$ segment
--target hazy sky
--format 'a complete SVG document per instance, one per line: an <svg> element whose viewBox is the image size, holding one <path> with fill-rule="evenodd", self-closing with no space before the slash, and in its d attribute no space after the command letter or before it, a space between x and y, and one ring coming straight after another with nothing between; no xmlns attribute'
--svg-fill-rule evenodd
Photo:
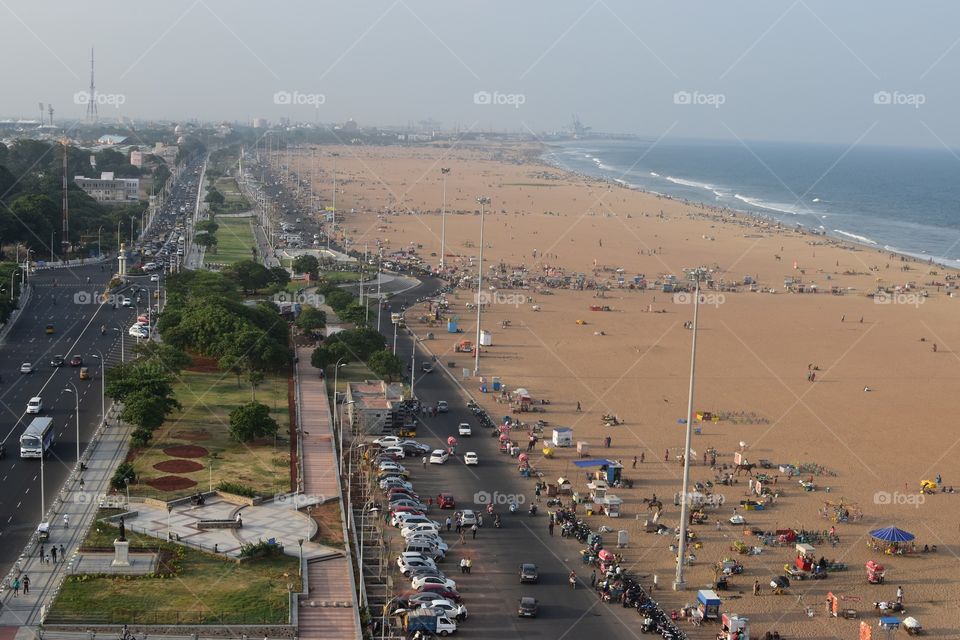
<svg viewBox="0 0 960 640"><path fill-rule="evenodd" d="M2 116L36 118L38 102L53 103L57 118L82 117L85 108L73 95L89 85L89 46L96 45L101 116L250 120L259 117L330 122L354 118L361 124L402 125L433 117L443 127L540 132L568 127L573 113L596 130L662 136L960 147L960 121L956 117L960 88L960 3L936 0L919 3L848 0L665 1L617 0L385 0L252 2L244 0L166 0L162 2L0 0L0 59L5 60L0 106Z"/></svg>

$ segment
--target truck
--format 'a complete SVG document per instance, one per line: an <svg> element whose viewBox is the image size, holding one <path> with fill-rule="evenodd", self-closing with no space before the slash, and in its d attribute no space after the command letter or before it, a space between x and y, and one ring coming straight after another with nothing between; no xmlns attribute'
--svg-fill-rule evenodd
<svg viewBox="0 0 960 640"><path fill-rule="evenodd" d="M427 608L422 608L417 610L409 612L404 619L404 630L407 635L411 634L417 631L423 631L445 637L451 633L456 632L457 626L455 622L451 620L445 612L439 609Z"/></svg>
<svg viewBox="0 0 960 640"><path fill-rule="evenodd" d="M45 457L53 444L55 436L53 421L52 417L37 417L32 420L20 438L20 457L24 459Z"/></svg>

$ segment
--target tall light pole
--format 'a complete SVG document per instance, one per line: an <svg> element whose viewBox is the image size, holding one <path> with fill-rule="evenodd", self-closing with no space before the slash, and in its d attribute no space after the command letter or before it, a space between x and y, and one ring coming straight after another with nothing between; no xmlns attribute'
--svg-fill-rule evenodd
<svg viewBox="0 0 960 640"><path fill-rule="evenodd" d="M397 349L397 332L398 322L393 320L394 331L393 340L393 348L392 350L394 355L396 355Z"/></svg>
<svg viewBox="0 0 960 640"><path fill-rule="evenodd" d="M342 357L335 363L335 376L333 400L333 424L335 431L338 423L338 389L337 391L338 383L338 378L339 368L342 366L341 363L344 358ZM342 473L342 465L340 462L340 458L338 455L338 473ZM342 423L340 426L341 435L342 436ZM340 441L342 444L342 437L341 437Z"/></svg>
<svg viewBox="0 0 960 640"><path fill-rule="evenodd" d="M120 336L121 340L121 363L123 363L125 359L124 344L125 340L124 339L124 333L122 328L118 327L114 327L114 330L118 332Z"/></svg>
<svg viewBox="0 0 960 640"><path fill-rule="evenodd" d="M416 365L415 356L416 358L416 337L414 336L411 342L411 375L410 379L411 391L411 397L415 397L414 390L415 379Z"/></svg>
<svg viewBox="0 0 960 640"><path fill-rule="evenodd" d="M377 293L376 295L378 307L377 316L377 331L380 332L381 324L381 320L383 308L383 304L381 296L381 271L382 265L380 256L378 257L377 268Z"/></svg>
<svg viewBox="0 0 960 640"><path fill-rule="evenodd" d="M687 535L690 505L689 494L690 457L691 449L694 389L700 289L700 281L706 271L700 267L691 271L687 274L695 282L690 375L688 394L688 406L685 438L683 475L681 495L680 535L675 580L673 586L673 590L683 590L686 585L684 579L684 572L687 544Z"/></svg>
<svg viewBox="0 0 960 640"><path fill-rule="evenodd" d="M480 351L481 328L482 292L483 268L484 230L484 215L485 205L490 204L490 198L485 196L477 197L477 202L480 203L481 209L480 240L480 246L478 270L477 311L477 319L475 351L475 363L474 376L478 376L480 371L479 367Z"/></svg>
<svg viewBox="0 0 960 640"><path fill-rule="evenodd" d="M46 511L45 506L45 498L44 475L44 460L46 456L46 452L44 451L41 442L40 465L40 481L41 487L40 491L41 505L41 517L45 518Z"/></svg>
<svg viewBox="0 0 960 640"><path fill-rule="evenodd" d="M79 465L80 458L80 430L79 407L79 394L74 383L68 381L69 387L64 389L65 392L69 392L74 394L75 398L76 428L76 460Z"/></svg>
<svg viewBox="0 0 960 640"><path fill-rule="evenodd" d="M440 265L440 269L443 270L445 266L445 204L446 182L447 176L450 172L450 168L441 168L442 182L442 203L441 226L441 242Z"/></svg>
<svg viewBox="0 0 960 640"><path fill-rule="evenodd" d="M333 160L333 174L332 172L333 179L332 222L327 237L327 250L330 250L330 244L331 236L333 235L336 223L336 198L337 194L336 179L336 159L339 154L335 153L332 154Z"/></svg>
<svg viewBox="0 0 960 640"><path fill-rule="evenodd" d="M10 301L14 301L14 280L17 274L18 268L16 268L11 272L10 295Z"/></svg>
<svg viewBox="0 0 960 640"><path fill-rule="evenodd" d="M92 355L93 358L97 358L101 364L101 414L102 420L105 424L105 359L102 353L98 349L97 354Z"/></svg>

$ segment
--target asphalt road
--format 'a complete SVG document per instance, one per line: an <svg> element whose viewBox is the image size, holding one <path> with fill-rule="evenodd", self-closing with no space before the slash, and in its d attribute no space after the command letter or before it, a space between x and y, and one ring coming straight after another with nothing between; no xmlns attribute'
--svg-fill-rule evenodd
<svg viewBox="0 0 960 640"><path fill-rule="evenodd" d="M107 368L120 362L121 334L126 350L136 341L126 333L136 318L137 308L118 308L94 302L114 270L110 264L92 264L74 268L39 271L28 278L33 287L30 300L0 349L0 411L0 440L7 453L0 463L0 574L4 574L16 559L41 519L39 459L19 459L19 438L34 415L26 415L26 405L31 397L40 396L44 403L40 415L54 417L56 437L51 453L44 464L44 490L48 508L76 463L76 396L64 390L74 384L79 394L80 441L81 453L101 421L101 367L94 355L102 352ZM79 367L52 367L50 361L57 354L68 360L75 355L81 356L91 375L89 380L79 380ZM135 300L130 291L133 286L153 284L145 277L131 278L131 285L120 292ZM33 374L20 374L19 369L24 361L34 364ZM47 324L54 325L54 334L46 334ZM101 324L107 326L107 335L100 335ZM142 298L145 311L146 295Z"/></svg>
<svg viewBox="0 0 960 640"><path fill-rule="evenodd" d="M445 448L448 436L458 437L457 457L451 457L446 464L423 467L420 459L405 459L416 492L424 499L445 490L454 494L458 509L467 508L483 513L484 524L474 541L468 533L462 546L455 532L443 535L451 550L439 568L456 581L470 615L460 630L469 638L603 638L637 638L639 618L634 610L600 603L589 586L589 568L580 561L581 544L574 539L561 539L558 526L553 537L549 536L545 495L537 516L529 516L525 509L534 499L535 480L520 477L516 459L498 452L497 439L480 427L474 415L466 407L466 397L439 367L431 374L418 374L415 380L415 393L423 401L432 405L441 399L449 402L450 412L421 420L416 439L435 448ZM430 278L421 286L392 298L392 305L408 304L444 285ZM540 601L540 613L537 619L518 618L516 610L520 596L534 596ZM519 584L518 566L526 561L539 565L540 584ZM481 494L492 497L504 527L495 529L491 518L487 516ZM412 339L402 329L398 342L398 356L410 363ZM473 559L473 571L468 577L460 574L458 564L464 553ZM505 503L512 495L525 506L518 514L510 514ZM466 451L475 451L479 457L478 466L464 466L461 458ZM475 431L471 437L457 436L458 423L469 422ZM566 579L572 569L585 581L572 590ZM430 517L442 521L453 511L441 511L435 505ZM399 552L399 535L390 550ZM417 366L427 358L423 352L417 358ZM397 585L403 585L403 577L396 571ZM524 432L519 432L521 443L525 442ZM441 357L443 367L449 358Z"/></svg>

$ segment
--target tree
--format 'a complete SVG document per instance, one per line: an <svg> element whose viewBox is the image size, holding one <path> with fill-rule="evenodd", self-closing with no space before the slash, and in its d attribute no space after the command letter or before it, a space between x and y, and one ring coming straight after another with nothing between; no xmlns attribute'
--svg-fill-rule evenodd
<svg viewBox="0 0 960 640"><path fill-rule="evenodd" d="M349 293L349 292L339 288L336 288L324 294L325 301L338 315L350 305L354 300L354 296Z"/></svg>
<svg viewBox="0 0 960 640"><path fill-rule="evenodd" d="M351 323L358 327L364 326L366 323L367 312L364 306L357 303L352 303L344 309L338 312L338 316L342 322Z"/></svg>
<svg viewBox="0 0 960 640"><path fill-rule="evenodd" d="M245 294L250 290L257 290L265 287L273 280L273 276L270 271L263 265L251 260L241 260L230 267L227 271L227 276L238 283Z"/></svg>
<svg viewBox="0 0 960 640"><path fill-rule="evenodd" d="M392 353L388 350L384 349L373 353L367 361L367 366L375 373L388 382L392 382L399 379L402 375L403 365L399 357Z"/></svg>
<svg viewBox="0 0 960 640"><path fill-rule="evenodd" d="M293 270L297 273L303 273L308 274L312 280L318 278L319 262L315 256L307 254L297 256L292 263Z"/></svg>
<svg viewBox="0 0 960 640"><path fill-rule="evenodd" d="M355 359L348 346L341 342L336 342L329 345L322 345L314 350L311 355L311 364L318 369L324 369L340 361L344 364L349 363Z"/></svg>
<svg viewBox="0 0 960 640"><path fill-rule="evenodd" d="M217 236L207 231L197 231L194 236L194 242L199 245L207 249L213 248L218 244L218 240Z"/></svg>
<svg viewBox="0 0 960 640"><path fill-rule="evenodd" d="M158 396L147 392L139 391L130 394L126 397L120 417L124 421L134 425L139 428L152 432L164 423L167 415L175 409L181 409L181 404L171 396Z"/></svg>
<svg viewBox="0 0 960 640"><path fill-rule="evenodd" d="M192 365L192 359L190 355L180 349L166 343L154 341L146 341L133 347L134 354L143 357L145 361L153 361L159 364L164 371L168 371L172 373L178 373L183 369Z"/></svg>
<svg viewBox="0 0 960 640"><path fill-rule="evenodd" d="M270 415L270 410L268 406L259 402L253 401L235 408L229 415L229 432L232 437L239 442L249 442L257 438L275 435L279 428L278 424Z"/></svg>
<svg viewBox="0 0 960 640"><path fill-rule="evenodd" d="M214 206L221 205L225 202L225 198L221 192L215 188L210 188L205 198L205 202Z"/></svg>
<svg viewBox="0 0 960 640"><path fill-rule="evenodd" d="M309 332L326 327L326 312L312 307L306 307L300 313L295 322L298 327L303 330Z"/></svg>
<svg viewBox="0 0 960 640"><path fill-rule="evenodd" d="M291 280L289 272L285 268L278 266L270 267L270 272L273 278L274 282L282 288L286 286Z"/></svg>

